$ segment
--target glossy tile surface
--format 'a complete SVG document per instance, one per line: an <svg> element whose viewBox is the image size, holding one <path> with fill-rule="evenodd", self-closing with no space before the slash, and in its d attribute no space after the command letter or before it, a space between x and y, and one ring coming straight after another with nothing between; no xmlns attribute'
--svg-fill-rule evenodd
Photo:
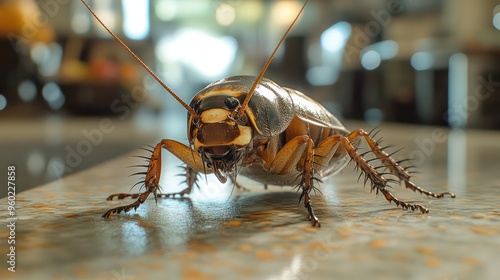
<svg viewBox="0 0 500 280"><path fill-rule="evenodd" d="M3 265L0 275L2 279L156 279L167 277L171 279L410 279L496 279L500 273L500 163L500 133L477 131L449 131L442 128L384 125L379 135L384 137L386 143L405 148L395 158L414 157L419 172L412 181L433 192L453 191L458 198L430 199L396 186L392 192L402 200L423 204L430 209L429 215L400 210L356 181L358 175L350 164L337 176L325 179L321 189L323 194L313 195L313 204L322 224L321 228L311 228L302 204L297 204L298 194L287 187L270 187L266 191L262 186L246 180L241 181L250 191L242 192L217 184L212 177L200 179L202 191L196 191L190 199L162 199L156 204L151 198L136 211L116 216L109 220L100 217L106 210L133 200L105 202L105 197L112 193L128 191L136 179L127 176L133 172L125 166L137 164L137 160L128 155L29 191L17 194L15 232L16 273L9 272L6 266L9 228L4 226L0 230ZM178 163L169 158L165 162L162 185L167 192L183 189L177 184L183 179L176 176ZM5 224L9 224L6 198L1 200L1 217ZM358 128L349 124L348 129Z"/></svg>

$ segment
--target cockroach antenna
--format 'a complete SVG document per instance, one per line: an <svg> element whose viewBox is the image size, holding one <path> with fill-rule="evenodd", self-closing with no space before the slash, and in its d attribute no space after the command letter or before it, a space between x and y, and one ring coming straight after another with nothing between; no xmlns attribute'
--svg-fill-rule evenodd
<svg viewBox="0 0 500 280"><path fill-rule="evenodd" d="M278 50L293 27L300 17L307 4L309 0L306 0L302 6L299 12L282 37L266 62L260 72L252 86L237 113L238 117L241 117L244 113L247 106L251 98L254 93L257 86L260 82L269 66Z"/></svg>
<svg viewBox="0 0 500 280"><path fill-rule="evenodd" d="M370 185L371 190L382 194L387 201L407 210L420 211L423 215L429 212L425 206L400 200L389 191L393 183L404 182L405 188L433 198L456 197L450 192L434 193L421 188L411 181L412 175L408 170L392 157L394 153L387 153L379 140L374 139L375 132L368 133L361 129L350 131L330 112L318 102L296 90L279 86L272 81L263 77L275 54L302 13L308 1L304 0L304 4L266 62L257 77L247 76L236 76L224 78L209 85L194 96L191 102L195 104L205 103L196 108L191 108L179 100L191 114L188 120L188 145L169 139L163 139L154 146L151 156L138 156L149 161L146 171L138 172L134 175L146 175L139 183L144 185L144 192L132 194L119 193L110 195L107 199L131 197L137 199L133 203L113 208L104 213L103 217L108 218L115 213L127 212L142 205L151 194L155 199L188 195L197 184L198 174L214 173L220 183L225 183L229 176L234 186L239 187L236 178L241 169L241 176L245 176L265 185L295 186L301 193L297 201L303 202L312 226L317 227L321 225L313 210L310 192L321 193L317 185L325 177L340 172L350 161L355 164L366 184ZM185 164L186 188L179 192L161 193L162 150L170 152ZM365 153L361 153L357 147L358 143L363 140L370 149ZM364 159L369 153L381 163L374 166L369 159ZM234 121L244 115L249 118L244 121ZM242 103L234 101L246 94ZM136 58L146 70L150 71L140 60ZM179 98L165 86L174 97ZM242 93L242 88L250 90ZM110 32L117 41L122 42Z"/></svg>
<svg viewBox="0 0 500 280"><path fill-rule="evenodd" d="M178 102L194 117L198 116L197 115L196 111L192 108L186 103L169 87L141 60L125 43L108 28L86 2L85 0L81 0L81 1L96 19L114 39L131 55L163 88L169 92L174 99Z"/></svg>

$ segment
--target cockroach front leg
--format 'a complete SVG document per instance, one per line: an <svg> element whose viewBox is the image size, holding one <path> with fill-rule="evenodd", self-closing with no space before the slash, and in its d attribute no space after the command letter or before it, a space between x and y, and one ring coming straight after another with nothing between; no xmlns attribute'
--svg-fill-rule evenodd
<svg viewBox="0 0 500 280"><path fill-rule="evenodd" d="M116 213L118 214L123 211L126 212L130 211L132 209L136 210L149 196L152 193L156 194L161 188L159 184L161 169L161 143L158 143L155 147L149 160L146 175L144 183L146 190L144 193L130 194L122 193L110 195L106 200L113 200L114 196L120 199L126 198L124 197L138 198L135 202L128 205L118 207L108 210L102 217L109 218L111 214Z"/></svg>
<svg viewBox="0 0 500 280"><path fill-rule="evenodd" d="M102 217L109 218L112 213L128 212L132 209L136 210L153 192L155 199L159 198L189 194L196 183L197 173L202 172L209 172L210 170L203 166L203 162L200 156L193 150L189 147L174 140L164 139L154 147L147 168L145 180L143 181L146 191L142 193L131 194L123 193L110 195L106 200L113 200L113 198L123 199L124 197L138 198L135 202L128 205L118 207L108 210ZM158 193L161 189L159 184L161 173L161 166L162 162L161 153L163 147L181 160L187 165L186 170L186 182L188 187L181 192L165 194Z"/></svg>
<svg viewBox="0 0 500 280"><path fill-rule="evenodd" d="M239 191L244 192L248 191L250 190L246 188L237 181L236 176L235 174L229 174L229 177L231 181L232 182L234 187L236 187Z"/></svg>
<svg viewBox="0 0 500 280"><path fill-rule="evenodd" d="M185 173L183 174L178 174L181 176L185 176L186 180L184 182L187 186L186 188L179 192L170 193L162 194L164 193L158 194L157 194L156 198L166 198L173 197L177 196L184 197L184 195L188 195L191 193L193 186L195 186L196 185L199 190L199 186L197 182L198 174L195 170L188 166L185 166L184 169Z"/></svg>

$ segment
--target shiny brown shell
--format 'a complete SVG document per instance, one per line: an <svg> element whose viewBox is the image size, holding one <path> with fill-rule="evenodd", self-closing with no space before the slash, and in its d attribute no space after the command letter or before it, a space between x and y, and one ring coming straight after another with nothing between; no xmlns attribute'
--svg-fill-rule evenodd
<svg viewBox="0 0 500 280"><path fill-rule="evenodd" d="M279 86L274 82L266 78L262 78L255 91L245 112L257 137L271 137L280 134L288 127L294 116L296 116L304 121L315 125L329 128L348 133L348 132L339 120L320 104L311 98L296 90ZM190 103L190 106L200 113L205 110L213 108L224 108L229 110L226 100L232 97L238 99L242 103L256 78L255 76L232 76L212 83L197 93ZM188 115L188 133L191 134L193 123L192 116Z"/></svg>

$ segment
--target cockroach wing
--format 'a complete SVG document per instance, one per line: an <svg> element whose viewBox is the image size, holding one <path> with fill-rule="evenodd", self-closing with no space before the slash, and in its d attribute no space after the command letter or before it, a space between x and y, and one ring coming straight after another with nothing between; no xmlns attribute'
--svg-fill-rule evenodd
<svg viewBox="0 0 500 280"><path fill-rule="evenodd" d="M349 132L337 118L330 112L324 107L316 101L310 97L296 90L284 87L284 89L288 91L293 101L294 105L294 111L297 117L308 123L318 126L332 129L336 131L345 135L349 133Z"/></svg>
<svg viewBox="0 0 500 280"><path fill-rule="evenodd" d="M277 135L283 132L289 125L295 114L293 101L289 93L284 89L269 79L263 78L256 88L255 92L250 101L246 112L256 132L265 137L269 137Z"/></svg>

